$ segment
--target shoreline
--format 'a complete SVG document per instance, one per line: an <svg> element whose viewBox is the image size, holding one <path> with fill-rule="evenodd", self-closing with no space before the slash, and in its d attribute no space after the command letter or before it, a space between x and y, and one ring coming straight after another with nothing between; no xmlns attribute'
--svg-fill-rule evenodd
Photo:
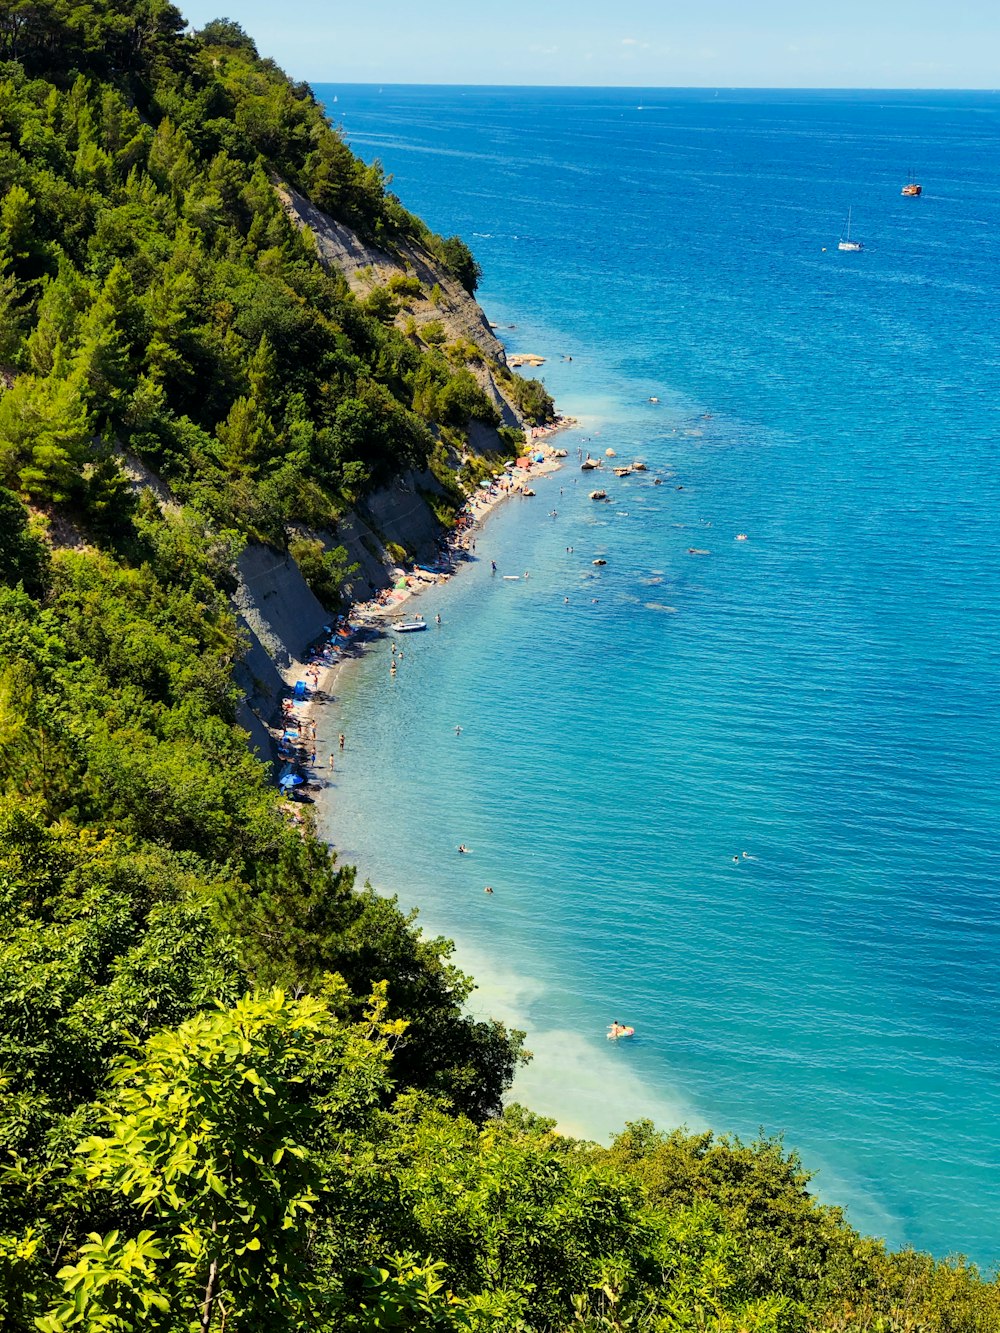
<svg viewBox="0 0 1000 1333"><path fill-rule="evenodd" d="M317 826L316 812L326 803L321 799L330 790L342 733L321 733L322 710L337 702L334 688L344 667L361 656L367 643L390 628L404 606L430 588L439 587L457 575L475 547L477 534L487 517L504 502L516 496L532 498L531 480L560 470L568 452L549 443L552 437L579 424L573 416L559 416L548 426L532 428L522 456L507 465L490 485L470 494L456 516L455 526L441 535L438 556L433 566L389 567L393 585L366 602L354 602L328 626L326 639L308 646L302 656L280 671L286 688L275 715L267 724L278 787L285 789L284 813L296 824ZM308 799L292 798L292 792L301 792Z"/></svg>

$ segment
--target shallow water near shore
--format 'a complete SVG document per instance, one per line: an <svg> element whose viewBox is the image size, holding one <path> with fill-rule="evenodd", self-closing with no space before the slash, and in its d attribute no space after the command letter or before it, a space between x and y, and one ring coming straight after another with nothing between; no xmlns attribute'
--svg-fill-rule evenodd
<svg viewBox="0 0 1000 1333"><path fill-rule="evenodd" d="M406 656L394 681L383 644L341 676L337 727L348 734L327 816L330 839L377 885L420 907L428 928L453 936L480 985L474 1006L519 1022L537 1058L514 1092L573 1130L601 1137L636 1116L737 1132L782 1131L857 1226L940 1253L961 1249L989 1266L1000 1256L1000 909L997 898L1000 732L996 712L998 616L996 274L1000 247L996 98L964 96L707 95L337 87L337 111L356 150L383 160L404 200L439 230L467 236L487 270L480 298L512 351L539 352L558 404L582 420L565 447L642 458L665 478L600 476L613 502L596 506L575 461L490 515L477 539L478 560L419 607L443 625L398 641ZM835 245L850 202L866 252L841 255ZM919 164L925 196L905 201L897 193L911 163ZM636 1039L613 1046L602 1034L613 1017L636 1025Z"/></svg>

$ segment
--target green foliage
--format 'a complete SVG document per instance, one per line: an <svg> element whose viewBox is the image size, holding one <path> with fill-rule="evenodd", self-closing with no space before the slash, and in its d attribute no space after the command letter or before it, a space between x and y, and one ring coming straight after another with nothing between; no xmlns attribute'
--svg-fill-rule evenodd
<svg viewBox="0 0 1000 1333"><path fill-rule="evenodd" d="M505 425L501 425L498 429L498 434L506 452L506 457L515 458L521 454L526 444L525 434L521 429Z"/></svg>
<svg viewBox="0 0 1000 1333"><path fill-rule="evenodd" d="M543 425L552 421L555 416L555 406L542 381L532 378L527 378L506 370L501 376L504 388L525 420L532 424Z"/></svg>
<svg viewBox="0 0 1000 1333"><path fill-rule="evenodd" d="M0 112L0 364L13 363L21 373L13 388L0 392L0 481L38 504L70 506L91 535L118 546L127 537L128 513L108 492L108 448L127 444L164 475L180 498L218 525L281 544L289 522L326 523L345 492L355 498L412 464L424 466L432 447L428 416L414 410L419 379L446 386L450 368L392 327L399 299L420 294L419 280L401 273L358 303L342 278L324 271L309 237L291 224L272 181L288 180L337 217L389 247L401 235L438 249L444 262L469 265L460 248L434 237L389 194L380 165L358 162L327 122L309 91L257 56L253 41L229 18L208 23L193 39L181 36L181 16L162 0L86 0L80 5L48 0L41 6L17 5L0 28L0 56L6 58ZM98 478L89 494L83 474Z"/></svg>
<svg viewBox="0 0 1000 1333"><path fill-rule="evenodd" d="M308 998L293 1002L278 992L239 1002L232 1010L200 1014L177 1029L150 1038L141 1056L118 1064L105 1135L93 1135L80 1144L78 1175L87 1186L120 1195L133 1213L154 1223L131 1239L94 1236L58 1274L67 1299L38 1324L44 1333L111 1320L127 1326L130 1319L199 1318L209 1328L219 1309L232 1327L295 1327L325 1303L302 1235L324 1183L314 1147L317 1103L321 1104L328 1124L342 1130L363 1124L384 1086L372 1041L365 1042L364 1059L354 1057L351 1031L335 1021L321 1001Z"/></svg>
<svg viewBox="0 0 1000 1333"><path fill-rule="evenodd" d="M345 546L340 545L327 550L321 540L298 537L290 540L289 549L311 589L325 606L331 609L337 609L345 600L345 584L361 569L359 564L350 562Z"/></svg>
<svg viewBox="0 0 1000 1333"><path fill-rule="evenodd" d="M481 351L475 344L464 338L458 338L444 348L445 354L450 363L460 368L470 363L478 365L483 362L483 355Z"/></svg>
<svg viewBox="0 0 1000 1333"><path fill-rule="evenodd" d="M388 279L387 286L392 294L402 297L408 296L415 297L421 295L421 286L418 278L412 275L400 273L395 273Z"/></svg>
<svg viewBox="0 0 1000 1333"><path fill-rule="evenodd" d="M483 271L466 243L456 236L445 239L436 238L435 252L446 266L454 275L469 294L474 294Z"/></svg>
<svg viewBox="0 0 1000 1333"><path fill-rule="evenodd" d="M0 486L0 582L11 585L22 584L29 593L36 595L41 592L45 582L49 562L47 549L43 541L29 529L28 512L15 494Z"/></svg>
<svg viewBox="0 0 1000 1333"><path fill-rule="evenodd" d="M195 34L198 41L206 46L216 46L245 51L256 57L257 49L255 44L239 23L227 18L219 18L209 22Z"/></svg>

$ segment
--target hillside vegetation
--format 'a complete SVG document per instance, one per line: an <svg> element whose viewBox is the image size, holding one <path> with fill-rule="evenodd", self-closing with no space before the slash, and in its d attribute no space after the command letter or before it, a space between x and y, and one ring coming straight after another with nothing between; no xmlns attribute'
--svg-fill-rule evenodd
<svg viewBox="0 0 1000 1333"><path fill-rule="evenodd" d="M307 233L290 223L275 186L286 183L387 252L414 239L471 291L479 271L461 240L436 238L388 192L381 172L354 159L304 87L293 84L227 19L189 37L177 10L158 0L1 0L0 18L0 1323L16 1333L337 1330L738 1333L989 1333L1000 1327L1000 1290L963 1262L887 1252L812 1197L802 1165L777 1142L749 1143L629 1125L610 1148L574 1141L504 1098L520 1058L522 1035L463 1012L473 984L396 904L361 887L309 831L290 826L236 719L234 668L245 648L230 605L236 554L249 538L284 546L303 529L333 526L346 503L413 465L458 466L471 422L499 420L475 373L475 353L395 326L407 280L360 300L316 259ZM173 502L134 489L121 468L128 453L168 481ZM513 398L544 418L552 403L508 376Z"/></svg>

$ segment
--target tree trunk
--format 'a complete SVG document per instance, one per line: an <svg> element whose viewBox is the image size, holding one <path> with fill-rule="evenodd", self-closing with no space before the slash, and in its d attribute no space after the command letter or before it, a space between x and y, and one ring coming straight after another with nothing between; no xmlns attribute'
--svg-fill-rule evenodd
<svg viewBox="0 0 1000 1333"><path fill-rule="evenodd" d="M215 1301L215 1289L218 1272L218 1257L213 1257L210 1263L209 1271L202 1304L200 1323L202 1333L209 1333L210 1326L212 1321L213 1305ZM213 1219L212 1228L213 1235L217 1233L217 1223Z"/></svg>

